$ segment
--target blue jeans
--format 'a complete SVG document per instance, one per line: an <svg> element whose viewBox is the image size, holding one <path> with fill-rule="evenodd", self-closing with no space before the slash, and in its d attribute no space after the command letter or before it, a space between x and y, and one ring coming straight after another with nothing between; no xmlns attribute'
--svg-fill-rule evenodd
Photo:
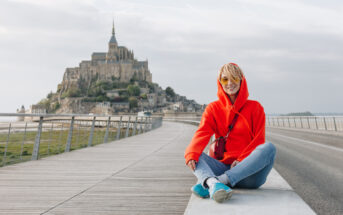
<svg viewBox="0 0 343 215"><path fill-rule="evenodd" d="M211 157L204 153L202 153L196 165L196 168L194 172L195 175L198 179L198 183L201 183L203 187L208 187L204 183L207 178L211 177L215 177L220 175L224 173L228 176L230 182L229 186L231 187L244 188L255 189L259 187L265 183L267 177L273 166L274 161L276 152L275 146L271 143L265 143L256 147L255 150L250 153L250 155L243 160L230 170L231 165L227 165Z"/></svg>

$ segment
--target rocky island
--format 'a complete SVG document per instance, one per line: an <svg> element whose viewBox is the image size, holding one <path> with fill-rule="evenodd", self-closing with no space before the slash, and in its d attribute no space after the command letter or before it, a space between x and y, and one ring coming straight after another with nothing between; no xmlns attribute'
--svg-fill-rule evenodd
<svg viewBox="0 0 343 215"><path fill-rule="evenodd" d="M51 92L36 105L32 105L29 112L34 113L71 113L90 114L88 113L100 114L133 113L141 111L161 112L197 112L203 110L204 106L197 103L193 100L189 100L184 96L176 94L172 88L168 87L164 90L156 83L152 83L152 75L148 66L148 60L144 61L139 61L135 59L134 52L123 46L118 46L115 34L114 23L112 29L112 34L108 43L108 52L94 52L91 56L91 60L85 60L81 61L78 67L70 68L66 68L62 82L58 85L56 93Z"/></svg>

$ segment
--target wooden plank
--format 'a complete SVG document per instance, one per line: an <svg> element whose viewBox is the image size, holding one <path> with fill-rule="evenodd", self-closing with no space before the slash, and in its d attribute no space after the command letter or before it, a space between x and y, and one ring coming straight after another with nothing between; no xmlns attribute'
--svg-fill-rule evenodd
<svg viewBox="0 0 343 215"><path fill-rule="evenodd" d="M184 150L191 139L196 127L184 124L166 122L161 128L142 134L122 140L70 152L34 161L4 167L0 169L0 214L38 214L46 212L50 214L183 214L190 196L190 188L195 182L195 178L185 165L183 156Z"/></svg>

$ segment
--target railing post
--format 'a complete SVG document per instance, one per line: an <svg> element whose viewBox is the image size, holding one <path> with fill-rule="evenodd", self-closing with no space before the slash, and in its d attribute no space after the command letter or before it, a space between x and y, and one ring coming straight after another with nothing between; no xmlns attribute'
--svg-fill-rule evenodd
<svg viewBox="0 0 343 215"><path fill-rule="evenodd" d="M88 121L85 121L84 123L84 127L82 139L82 142L86 139L87 135L87 131Z"/></svg>
<svg viewBox="0 0 343 215"><path fill-rule="evenodd" d="M70 122L70 127L68 135L67 142L65 150L65 152L69 152L70 151L72 138L73 133L73 129L75 117L73 116L72 115L71 124Z"/></svg>
<svg viewBox="0 0 343 215"><path fill-rule="evenodd" d="M147 133L149 130L149 125L150 119L148 116L146 119L146 129L145 129Z"/></svg>
<svg viewBox="0 0 343 215"><path fill-rule="evenodd" d="M50 148L52 136L53 124L53 122L51 122L51 126L49 134L49 139L47 151L48 155L50 155Z"/></svg>
<svg viewBox="0 0 343 215"><path fill-rule="evenodd" d="M79 146L80 133L81 121L80 119L78 126L78 132L77 136L76 145Z"/></svg>
<svg viewBox="0 0 343 215"><path fill-rule="evenodd" d="M158 118L154 117L156 118L151 118L151 130L155 129L159 127L159 123Z"/></svg>
<svg viewBox="0 0 343 215"><path fill-rule="evenodd" d="M143 117L141 117L140 120L139 127L140 127L138 131L138 134L142 133L142 123Z"/></svg>
<svg viewBox="0 0 343 215"><path fill-rule="evenodd" d="M107 143L108 142L108 138L110 125L111 116L108 117L108 118L106 130L104 139L104 143Z"/></svg>
<svg viewBox="0 0 343 215"><path fill-rule="evenodd" d="M293 118L295 127L294 125L295 129L297 126L296 125L296 121L294 116Z"/></svg>
<svg viewBox="0 0 343 215"><path fill-rule="evenodd" d="M153 127L153 122L152 117L149 117L149 131L151 131Z"/></svg>
<svg viewBox="0 0 343 215"><path fill-rule="evenodd" d="M337 129L335 117L333 117L334 124L335 130L336 132L337 130Z"/></svg>
<svg viewBox="0 0 343 215"><path fill-rule="evenodd" d="M323 118L324 122L325 130L327 130L327 126L325 118L325 115Z"/></svg>
<svg viewBox="0 0 343 215"><path fill-rule="evenodd" d="M122 120L122 116L120 116L120 120L118 125L117 132L116 140L119 140L120 138L121 126Z"/></svg>
<svg viewBox="0 0 343 215"><path fill-rule="evenodd" d="M127 138L129 133L130 125L131 116L130 115L127 123L127 126L125 136L125 138Z"/></svg>
<svg viewBox="0 0 343 215"><path fill-rule="evenodd" d="M159 126L157 127L161 127L162 126L162 122L163 118L161 116L159 119Z"/></svg>
<svg viewBox="0 0 343 215"><path fill-rule="evenodd" d="M23 138L23 141L22 142L20 156L20 160L22 160L22 158L23 150L26 138L27 123L26 121L25 126Z"/></svg>
<svg viewBox="0 0 343 215"><path fill-rule="evenodd" d="M309 116L308 118L307 116L308 128L311 129L309 120Z"/></svg>
<svg viewBox="0 0 343 215"><path fill-rule="evenodd" d="M137 124L138 116L136 116L133 130L132 136L136 135Z"/></svg>
<svg viewBox="0 0 343 215"><path fill-rule="evenodd" d="M38 160L39 155L39 151L40 141L42 131L43 117L44 116L40 116L40 119L37 133L35 141L35 145L34 146L31 160Z"/></svg>
<svg viewBox="0 0 343 215"><path fill-rule="evenodd" d="M147 132L147 117L145 117L144 131L144 133Z"/></svg>
<svg viewBox="0 0 343 215"><path fill-rule="evenodd" d="M300 115L299 119L300 117L301 127L302 128L303 128L302 117Z"/></svg>
<svg viewBox="0 0 343 215"><path fill-rule="evenodd" d="M268 115L267 117L268 121L267 119L268 123L268 126L271 126L270 121L270 117Z"/></svg>
<svg viewBox="0 0 343 215"><path fill-rule="evenodd" d="M64 126L63 121L60 120L60 121L62 124L61 123L61 128L59 137L58 146L58 153L60 153L61 143L62 145L62 138Z"/></svg>
<svg viewBox="0 0 343 215"><path fill-rule="evenodd" d="M6 144L4 152L3 161L3 166L5 166L6 162L7 149L8 149L9 140L11 129L11 124L10 122L7 136Z"/></svg>
<svg viewBox="0 0 343 215"><path fill-rule="evenodd" d="M290 125L290 121L289 117L287 117L288 121L288 125L289 129L291 126Z"/></svg>
<svg viewBox="0 0 343 215"><path fill-rule="evenodd" d="M95 121L96 117L94 115L91 128L88 144L88 147L92 146L93 137L94 133Z"/></svg>
<svg viewBox="0 0 343 215"><path fill-rule="evenodd" d="M318 127L317 118L315 115L315 122L316 128L318 131Z"/></svg>

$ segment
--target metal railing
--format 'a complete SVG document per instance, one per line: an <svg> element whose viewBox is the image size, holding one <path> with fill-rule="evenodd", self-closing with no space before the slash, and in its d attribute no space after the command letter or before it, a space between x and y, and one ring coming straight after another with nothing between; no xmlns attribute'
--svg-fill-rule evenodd
<svg viewBox="0 0 343 215"><path fill-rule="evenodd" d="M343 130L343 116L267 116L266 121L266 126L271 127L297 128L298 129L307 129L320 130L331 131L342 132Z"/></svg>
<svg viewBox="0 0 343 215"><path fill-rule="evenodd" d="M266 127L282 127L286 128L307 129L330 131L343 132L343 116L266 116ZM171 121L175 121L188 123L198 125L201 119L200 117L175 117L173 118L165 118L162 120Z"/></svg>
<svg viewBox="0 0 343 215"><path fill-rule="evenodd" d="M73 150L85 147L90 147L99 144L113 141L143 133L162 126L162 117L142 117L125 115L119 116L90 115L74 114L24 114L0 113L0 166L31 160L36 160L40 158ZM30 118L30 122L23 122L15 121L15 117L22 118Z"/></svg>
<svg viewBox="0 0 343 215"><path fill-rule="evenodd" d="M188 117L184 117L184 116L182 117L164 117L163 120L165 121L169 121L182 122L195 125L199 125L200 121L201 121L201 117L192 117L194 116Z"/></svg>

